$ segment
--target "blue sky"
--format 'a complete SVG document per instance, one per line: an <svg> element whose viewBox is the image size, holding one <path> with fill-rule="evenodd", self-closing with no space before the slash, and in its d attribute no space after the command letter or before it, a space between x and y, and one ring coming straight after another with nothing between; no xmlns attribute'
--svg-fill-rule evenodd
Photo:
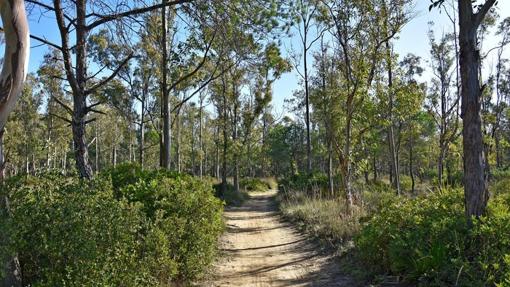
<svg viewBox="0 0 510 287"><path fill-rule="evenodd" d="M410 53L412 53L421 57L423 67L429 69L429 64L425 62L429 57L429 41L428 34L430 20L434 22L434 31L438 38L443 33L451 32L453 28L449 19L444 13L439 13L439 10L435 9L429 12L430 0L416 0L414 10L415 17L405 26L395 43L395 51L402 57ZM275 83L273 105L279 114L285 112L281 110L285 99L291 98L295 90L300 89L300 75L294 71L283 76L280 80ZM497 8L500 15L500 20L510 16L510 0L499 1ZM292 46L299 48L299 38L295 36L284 41L284 50L288 50ZM497 39L492 35L485 42L484 47L489 48L497 45ZM422 77L422 81L428 81L431 73L426 70ZM485 63L486 66L494 65L491 57ZM509 46L505 54L508 59L510 56L510 48Z"/></svg>
<svg viewBox="0 0 510 287"><path fill-rule="evenodd" d="M415 17L403 29L395 43L395 49L400 56L404 56L411 53L421 56L424 61L429 58L429 40L427 34L429 27L428 23L431 21L435 22L434 29L439 38L441 33L446 33L451 31L452 27L446 15L435 9L430 12L428 9L430 2L429 0L416 0L414 10ZM295 70L282 76L273 86L274 96L273 105L278 114L285 112L283 109L284 100L292 97L294 91L300 89L300 76ZM32 17L30 25L31 32L35 35L42 36L55 43L60 43L58 32L52 13L35 18ZM42 60L44 54L48 49L44 46L40 46L37 41L32 41L32 46L30 63L29 67L30 71L36 71ZM283 54L288 55L289 51L294 47L299 48L299 39L297 34L282 41ZM510 17L510 0L499 1L498 10L501 19ZM492 36L486 40L484 47L489 48L495 46L497 42L496 38ZM485 64L487 69L494 65L490 57ZM422 80L426 81L430 77L430 73L425 72ZM507 59L510 55L510 46L506 52ZM427 69L428 63L422 63Z"/></svg>

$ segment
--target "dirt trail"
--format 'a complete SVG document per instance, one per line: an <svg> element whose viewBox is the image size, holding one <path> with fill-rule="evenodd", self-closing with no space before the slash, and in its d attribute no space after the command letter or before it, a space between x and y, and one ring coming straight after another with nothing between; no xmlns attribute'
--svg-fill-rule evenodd
<svg viewBox="0 0 510 287"><path fill-rule="evenodd" d="M308 240L287 223L283 222L278 214L274 199L276 192L272 192L253 194L251 199L246 202L243 207L229 209L225 212L227 231L222 240L223 258L217 262L214 274L215 278L203 286L323 286L353 286L347 277L340 273L340 268L332 257L320 253L317 245Z"/></svg>

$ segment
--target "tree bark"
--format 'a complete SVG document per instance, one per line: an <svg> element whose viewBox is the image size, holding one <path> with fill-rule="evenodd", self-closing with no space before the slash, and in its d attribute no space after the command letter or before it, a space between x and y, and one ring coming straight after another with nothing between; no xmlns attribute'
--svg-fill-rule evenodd
<svg viewBox="0 0 510 287"><path fill-rule="evenodd" d="M175 163L175 167L176 169L180 174L181 170L181 121L180 116L178 111L177 114L175 118L176 130L176 146Z"/></svg>
<svg viewBox="0 0 510 287"><path fill-rule="evenodd" d="M86 135L86 123L87 107L85 89L86 91L87 75L87 43L88 31L86 27L86 0L76 0L76 7L77 18L76 25L76 73L77 91L73 93L73 111L72 128L74 144L74 153L77 167L80 177L90 179L93 174L89 161L89 156Z"/></svg>
<svg viewBox="0 0 510 287"><path fill-rule="evenodd" d="M146 82L144 85L144 89L141 100L141 112L139 138L139 163L142 169L144 168L145 148L145 116L146 94L148 89L148 85Z"/></svg>
<svg viewBox="0 0 510 287"><path fill-rule="evenodd" d="M415 192L415 185L414 166L414 160L413 143L413 139L411 139L409 145L409 175L411 179L411 193L414 194Z"/></svg>
<svg viewBox="0 0 510 287"><path fill-rule="evenodd" d="M390 125L388 133L390 150L391 161L391 165L393 178L392 184L396 191L397 195L399 195L401 191L400 188L400 175L398 158L395 141L395 125L393 117L394 98L393 87L392 55L391 48L389 41L386 43L387 57L388 79L389 101L389 115Z"/></svg>
<svg viewBox="0 0 510 287"><path fill-rule="evenodd" d="M25 12L24 1L20 0L9 0L0 2L0 13L4 27L5 39L4 61L0 77L0 184L3 183L5 172L5 162L3 150L3 140L4 130L8 115L13 109L21 93L27 72L30 45L29 40L29 34L27 18ZM0 286L15 287L22 287L22 277L20 265L16 254L13 254L0 263L0 267L4 276L0 280ZM0 216L9 217L9 199L7 194L0 196ZM9 237L8 232L0 232L0 236L7 241Z"/></svg>
<svg viewBox="0 0 510 287"><path fill-rule="evenodd" d="M162 60L161 65L162 75L161 86L162 106L163 136L162 140L161 161L161 167L167 169L171 169L171 130L169 93L168 89L167 76L168 69L167 71L168 50L167 41L167 20L166 5L169 0L162 0L162 5L163 5L161 14L162 28L161 44L162 46Z"/></svg>
<svg viewBox="0 0 510 287"><path fill-rule="evenodd" d="M306 145L307 159L307 173L310 174L312 173L312 160L311 147L310 124L310 116L309 93L309 88L308 69L307 56L308 52L307 45L308 45L307 40L307 32L308 28L305 19L304 24L305 33L304 31L304 47L303 56L304 72L305 94L305 102L306 114L305 118L306 128L306 141L307 147Z"/></svg>
<svg viewBox="0 0 510 287"><path fill-rule="evenodd" d="M200 98L199 117L199 155L200 153L199 160L199 175L201 179L203 176L203 168L204 158L203 139L203 98L201 93Z"/></svg>
<svg viewBox="0 0 510 287"><path fill-rule="evenodd" d="M223 143L222 166L222 173L221 192L220 197L223 198L227 191L227 163L228 141L227 128L228 123L227 104L226 85L224 77L222 79L222 85L223 89L222 93L223 105L222 109L223 125Z"/></svg>
<svg viewBox="0 0 510 287"><path fill-rule="evenodd" d="M99 131L97 122L96 121L95 128L96 137L95 148L95 163L96 173L99 173L100 169L100 162L99 164L100 154Z"/></svg>
<svg viewBox="0 0 510 287"><path fill-rule="evenodd" d="M328 135L328 165L327 169L328 173L328 186L329 192L332 197L334 196L334 187L333 168L333 144L332 135Z"/></svg>
<svg viewBox="0 0 510 287"><path fill-rule="evenodd" d="M233 142L236 144L238 137L237 124L238 126L238 101L237 96L238 98L237 90L235 86L235 82L233 79L234 87L233 85L234 107L234 111L232 125L233 123ZM238 152L236 147L234 150L233 156L234 166L234 188L235 192L239 193L240 192L239 181L239 157Z"/></svg>
<svg viewBox="0 0 510 287"><path fill-rule="evenodd" d="M462 98L461 115L463 122L463 138L464 172L465 212L469 222L473 216L479 217L485 214L489 196L485 170L485 166L486 162L484 152L481 116L481 91L478 72L480 64L480 55L477 45L477 29L488 11L496 1L494 0L487 0L484 4L479 12L473 14L473 5L471 0L459 0L458 6L459 12L459 27L460 65L462 89L461 100Z"/></svg>

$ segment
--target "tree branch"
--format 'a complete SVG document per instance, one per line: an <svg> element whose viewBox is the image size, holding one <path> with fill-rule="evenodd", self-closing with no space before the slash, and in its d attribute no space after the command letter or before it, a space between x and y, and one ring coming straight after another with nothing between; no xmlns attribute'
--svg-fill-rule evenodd
<svg viewBox="0 0 510 287"><path fill-rule="evenodd" d="M73 113L73 109L59 99L58 97L54 96L53 99L67 111L72 115Z"/></svg>
<svg viewBox="0 0 510 287"><path fill-rule="evenodd" d="M106 84L114 78L116 77L116 76L120 71L127 63L132 57L133 59L134 54L131 52L121 63L113 72L110 76L103 80L98 83L89 89L85 91L85 94L88 95L94 92L101 87Z"/></svg>
<svg viewBox="0 0 510 287"><path fill-rule="evenodd" d="M62 47L49 41L44 38L36 36L31 34L30 37L31 38L42 43L57 49L61 51L62 51ZM0 27L0 31L3 32L4 32L4 28L2 27Z"/></svg>
<svg viewBox="0 0 510 287"><path fill-rule="evenodd" d="M105 15L92 14L88 16L94 16L101 18L87 25L87 30L91 30L101 25L111 21L119 19L125 17L137 15L158 9L159 9L165 6L174 6L180 4L189 3L194 0L173 0L175 1L170 1L164 4L163 3L146 7L140 8L136 8L129 11L119 13L115 14Z"/></svg>
<svg viewBox="0 0 510 287"><path fill-rule="evenodd" d="M25 2L33 4L41 7L50 11L55 11L57 10L53 7L49 5L33 0L25 0ZM63 14L64 18L74 25L75 19L72 18L65 14Z"/></svg>
<svg viewBox="0 0 510 287"><path fill-rule="evenodd" d="M72 121L66 118L56 114L51 113L48 115L55 117L64 121L70 124L72 124Z"/></svg>
<svg viewBox="0 0 510 287"><path fill-rule="evenodd" d="M176 87L181 83L195 74L203 67L206 62L208 58L208 54L209 52L215 37L216 33L215 32L211 40L206 48L202 61L199 64L194 70L182 77L175 82L169 87L168 92L172 91Z"/></svg>
<svg viewBox="0 0 510 287"><path fill-rule="evenodd" d="M497 1L498 0L486 0L484 4L483 4L478 12L474 15L475 23L476 27L478 27L481 23L485 17L486 15Z"/></svg>

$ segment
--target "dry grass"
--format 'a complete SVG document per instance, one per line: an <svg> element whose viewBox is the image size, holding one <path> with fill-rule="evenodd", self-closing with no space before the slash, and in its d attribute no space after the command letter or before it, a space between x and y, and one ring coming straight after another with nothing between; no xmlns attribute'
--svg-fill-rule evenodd
<svg viewBox="0 0 510 287"><path fill-rule="evenodd" d="M367 213L364 208L357 206L348 207L344 199L316 199L308 197L302 192L293 192L292 195L281 196L280 204L280 208L284 216L288 219L296 223L304 230L320 240L326 241L337 247L344 246L361 230L361 224L360 219L364 217Z"/></svg>

